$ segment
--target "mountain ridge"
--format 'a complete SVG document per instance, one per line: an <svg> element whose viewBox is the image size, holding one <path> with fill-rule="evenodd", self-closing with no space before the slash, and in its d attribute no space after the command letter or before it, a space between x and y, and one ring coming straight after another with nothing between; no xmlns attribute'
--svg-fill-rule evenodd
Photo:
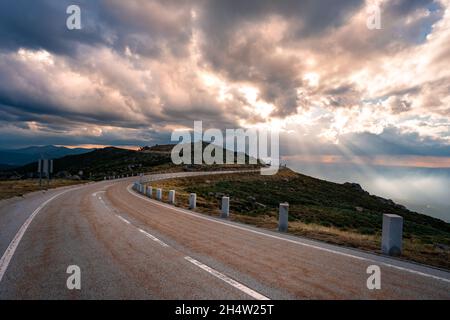
<svg viewBox="0 0 450 320"><path fill-rule="evenodd" d="M47 145L42 146L31 146L22 148L12 149L0 149L0 168L9 166L12 167L19 167L36 161L41 158L45 158L52 159L58 158L69 155L73 155L86 153L95 150L91 148L68 148L63 146Z"/></svg>

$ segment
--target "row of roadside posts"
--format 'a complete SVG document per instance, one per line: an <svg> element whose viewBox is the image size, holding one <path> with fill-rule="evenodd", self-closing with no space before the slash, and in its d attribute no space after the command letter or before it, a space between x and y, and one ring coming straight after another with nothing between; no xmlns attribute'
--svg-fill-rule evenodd
<svg viewBox="0 0 450 320"><path fill-rule="evenodd" d="M403 220L401 216L393 214L383 214L382 231L381 250L383 254L394 256L401 256L402 246ZM287 232L288 228L289 208L289 204L285 202L279 204L278 231L281 232ZM137 192L142 194L150 198L153 198L153 187L136 181L133 185L133 189ZM223 195L221 203L220 218L229 219L230 198ZM197 196L194 192L189 195L189 209L194 210L196 207ZM159 201L163 200L163 192L161 188L155 188L155 199ZM168 199L169 204L175 205L175 190L169 190Z"/></svg>

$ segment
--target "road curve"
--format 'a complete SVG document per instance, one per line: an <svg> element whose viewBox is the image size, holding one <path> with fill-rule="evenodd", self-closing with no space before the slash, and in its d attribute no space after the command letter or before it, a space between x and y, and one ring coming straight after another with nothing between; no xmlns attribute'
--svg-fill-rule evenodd
<svg viewBox="0 0 450 320"><path fill-rule="evenodd" d="M450 273L420 265L260 229L203 215L149 199L130 190L137 177L110 181L105 181L72 188L55 189L44 193L35 193L22 199L12 199L0 202L0 299L396 299L450 299ZM66 268L71 265L78 265L81 271L81 290L69 290L66 285L69 275ZM381 290L369 290L366 285L369 275L366 271L371 264L381 268ZM205 173L181 173L146 176L147 181L181 175L186 176Z"/></svg>

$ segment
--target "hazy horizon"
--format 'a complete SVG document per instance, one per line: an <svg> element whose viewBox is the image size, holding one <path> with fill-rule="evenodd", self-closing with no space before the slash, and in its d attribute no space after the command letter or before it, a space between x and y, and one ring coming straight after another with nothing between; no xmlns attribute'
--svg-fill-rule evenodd
<svg viewBox="0 0 450 320"><path fill-rule="evenodd" d="M287 165L296 172L337 183L353 182L361 185L363 189L374 195L380 196L389 199L408 208L409 210L435 217L450 223L450 205L448 192L450 189L450 168L419 168L379 166L367 166L363 167L353 164L326 163L316 164L286 161Z"/></svg>

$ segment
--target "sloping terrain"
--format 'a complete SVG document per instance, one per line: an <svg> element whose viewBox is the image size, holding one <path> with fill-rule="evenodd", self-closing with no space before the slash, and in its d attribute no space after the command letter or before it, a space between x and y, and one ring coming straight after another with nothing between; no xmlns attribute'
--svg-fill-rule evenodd
<svg viewBox="0 0 450 320"><path fill-rule="evenodd" d="M220 198L225 195L230 196L230 210L232 219L270 229L276 229L279 203L289 202L289 232L295 234L329 242L376 252L380 252L380 242L383 213L398 214L404 218L404 256L413 260L450 269L450 224L438 219L411 211L393 201L369 194L358 185L353 183L337 184L296 173L288 169L283 169L275 176L262 176L258 173L246 173L173 179L168 181L154 183L154 187L161 187L165 190L172 189L177 190L177 204L187 208L189 192L197 193L198 210L205 213L219 215Z"/></svg>

